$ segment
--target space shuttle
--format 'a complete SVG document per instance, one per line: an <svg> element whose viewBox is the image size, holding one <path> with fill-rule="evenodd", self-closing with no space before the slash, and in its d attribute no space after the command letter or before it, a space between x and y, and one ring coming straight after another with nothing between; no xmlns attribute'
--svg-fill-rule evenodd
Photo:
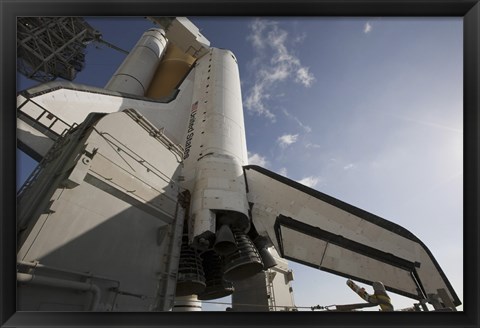
<svg viewBox="0 0 480 328"><path fill-rule="evenodd" d="M94 87L67 82L50 82L19 92L17 96L17 135L19 147L41 162L18 192L17 253L18 310L43 311L170 311L179 297L208 301L239 292L254 293L246 284L284 260L291 261L370 285L380 281L388 291L418 300L428 299L430 295L441 295L445 305L454 308L462 303L427 246L413 234L401 226L258 166L248 164L240 79L237 59L231 51L210 46L210 41L185 17L152 17L158 27L145 32L104 88Z"/></svg>

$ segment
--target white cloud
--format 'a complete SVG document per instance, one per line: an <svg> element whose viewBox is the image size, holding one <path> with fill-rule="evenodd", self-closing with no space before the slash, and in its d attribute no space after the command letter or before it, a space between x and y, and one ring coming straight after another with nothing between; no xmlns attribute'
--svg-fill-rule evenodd
<svg viewBox="0 0 480 328"><path fill-rule="evenodd" d="M271 111L266 108L264 104L264 100L269 98L269 94L266 92L265 87L261 84L255 84L250 90L249 94L245 100L245 106L250 110L260 115L263 115L269 119L274 122L275 120L275 115Z"/></svg>
<svg viewBox="0 0 480 328"><path fill-rule="evenodd" d="M261 154L253 153L248 152L248 163L251 165L258 165L263 167L267 167L268 166L268 162L266 159L266 157L259 155Z"/></svg>
<svg viewBox="0 0 480 328"><path fill-rule="evenodd" d="M364 28L363 32L366 34L370 33L372 30L372 24L371 26L370 22L366 22L365 26L364 24Z"/></svg>
<svg viewBox="0 0 480 328"><path fill-rule="evenodd" d="M267 83L272 84L276 82L283 81L289 76L289 72L286 66L277 66L267 70L261 70L259 73L260 77Z"/></svg>
<svg viewBox="0 0 480 328"><path fill-rule="evenodd" d="M251 25L250 27L253 33L248 36L247 39L252 42L253 46L257 49L261 49L265 47L265 43L263 39L263 34L264 30L269 26L277 24L276 23L272 21L266 20L256 19Z"/></svg>
<svg viewBox="0 0 480 328"><path fill-rule="evenodd" d="M348 170L356 168L356 165L352 163L350 163L346 165L342 168L345 170Z"/></svg>
<svg viewBox="0 0 480 328"><path fill-rule="evenodd" d="M287 177L287 168L284 167L282 168L278 171L278 174L282 175L286 177Z"/></svg>
<svg viewBox="0 0 480 328"><path fill-rule="evenodd" d="M298 138L298 134L293 135L291 134L285 134L287 135L283 135L277 139L277 140L280 145L280 146L285 147L292 144L296 142Z"/></svg>
<svg viewBox="0 0 480 328"><path fill-rule="evenodd" d="M462 128L457 127L453 126L449 126L428 120L421 119L413 117L409 117L392 113L386 113L383 111L377 111L375 112L379 112L383 115L389 116L398 119L418 124L424 125L429 127L441 129L453 132L456 132L460 134L464 132L463 131Z"/></svg>
<svg viewBox="0 0 480 328"><path fill-rule="evenodd" d="M322 146L318 144L311 143L307 143L305 146L305 147L310 149L311 148L321 148Z"/></svg>
<svg viewBox="0 0 480 328"><path fill-rule="evenodd" d="M250 26L251 33L247 38L251 43L256 51L256 56L251 62L252 67L255 71L253 86L246 92L245 103L246 109L253 113L263 116L275 122L275 116L265 103L276 90L278 83L291 81L301 84L306 87L310 87L316 79L306 66L302 65L300 61L289 49L290 44L298 43L306 36L296 37L292 37L284 30L279 27L279 23L265 19L256 19Z"/></svg>
<svg viewBox="0 0 480 328"><path fill-rule="evenodd" d="M309 176L297 181L298 182L311 188L313 188L317 185L320 180L319 177L311 176Z"/></svg>
<svg viewBox="0 0 480 328"><path fill-rule="evenodd" d="M310 87L314 80L315 80L313 76L309 71L309 68L307 67L301 67L296 71L297 75L295 81L300 83L304 85L306 87Z"/></svg>
<svg viewBox="0 0 480 328"><path fill-rule="evenodd" d="M307 125L302 122L295 116L288 112L288 111L284 109L282 110L285 115L286 116L291 119L292 119L297 122L297 124L305 130L305 132L309 133L312 131L311 127Z"/></svg>

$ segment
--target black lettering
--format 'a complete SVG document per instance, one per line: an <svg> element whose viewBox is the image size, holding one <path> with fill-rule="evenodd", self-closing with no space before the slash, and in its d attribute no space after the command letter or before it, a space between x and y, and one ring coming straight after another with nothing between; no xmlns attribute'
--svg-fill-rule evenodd
<svg viewBox="0 0 480 328"><path fill-rule="evenodd" d="M196 112L198 107L198 100L196 103L192 105L192 107L188 125L187 135L186 138L184 155L183 159L187 159L189 156L190 149L192 145L192 141L194 134L194 128Z"/></svg>

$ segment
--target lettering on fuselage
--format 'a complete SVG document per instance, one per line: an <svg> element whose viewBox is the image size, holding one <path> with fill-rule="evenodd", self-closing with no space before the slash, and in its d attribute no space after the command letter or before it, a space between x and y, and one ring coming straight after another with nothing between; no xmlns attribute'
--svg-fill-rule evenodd
<svg viewBox="0 0 480 328"><path fill-rule="evenodd" d="M188 127L185 146L184 159L187 159L189 156L189 154L194 134L194 128L195 118L198 106L198 101L192 105L192 107L189 122Z"/></svg>

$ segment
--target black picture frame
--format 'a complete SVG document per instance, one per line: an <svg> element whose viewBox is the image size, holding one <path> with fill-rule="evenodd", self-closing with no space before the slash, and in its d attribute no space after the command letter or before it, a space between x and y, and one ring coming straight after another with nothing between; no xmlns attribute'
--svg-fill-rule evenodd
<svg viewBox="0 0 480 328"><path fill-rule="evenodd" d="M0 206L2 213L0 224L1 243L0 302L0 327L34 327L38 326L55 327L124 327L229 326L233 327L258 326L296 327L307 326L344 327L400 326L419 327L429 326L448 327L478 327L479 321L479 244L478 206L479 162L480 56L480 5L477 0L313 0L259 1L247 0L239 1L229 0L111 1L39 1L0 0L1 24L1 80L0 97L3 105L0 111L1 154L0 167ZM379 314L374 312L350 313L321 313L316 312L274 313L196 312L188 313L101 313L16 312L16 258L15 222L16 212L16 116L15 112L16 50L16 16L143 16L147 15L170 16L232 15L259 16L450 16L463 17L464 31L464 280L465 289L463 300L464 310L459 312L432 313L428 312Z"/></svg>

